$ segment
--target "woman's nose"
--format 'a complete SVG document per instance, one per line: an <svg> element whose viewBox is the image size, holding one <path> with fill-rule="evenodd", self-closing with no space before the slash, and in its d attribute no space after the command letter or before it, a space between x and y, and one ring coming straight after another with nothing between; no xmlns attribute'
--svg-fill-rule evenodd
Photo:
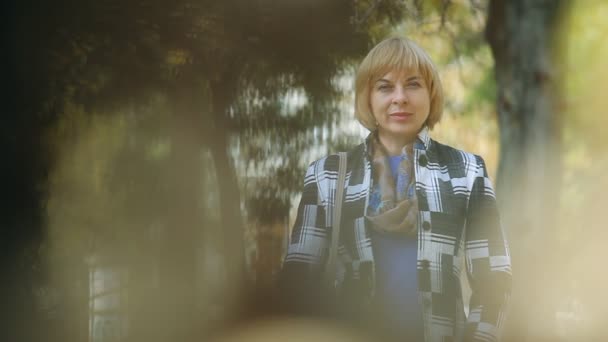
<svg viewBox="0 0 608 342"><path fill-rule="evenodd" d="M400 86L396 86L395 89L393 100L394 103L399 104L407 102L407 95L405 90L404 87Z"/></svg>

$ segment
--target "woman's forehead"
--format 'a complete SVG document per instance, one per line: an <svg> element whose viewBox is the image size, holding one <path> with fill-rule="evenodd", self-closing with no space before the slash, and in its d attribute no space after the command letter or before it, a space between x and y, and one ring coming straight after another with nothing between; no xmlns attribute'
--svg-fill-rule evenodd
<svg viewBox="0 0 608 342"><path fill-rule="evenodd" d="M419 68L413 67L407 67L405 68L388 68L383 70L379 70L372 78L373 82L383 79L389 80L400 79L408 79L413 77L417 77L422 78Z"/></svg>

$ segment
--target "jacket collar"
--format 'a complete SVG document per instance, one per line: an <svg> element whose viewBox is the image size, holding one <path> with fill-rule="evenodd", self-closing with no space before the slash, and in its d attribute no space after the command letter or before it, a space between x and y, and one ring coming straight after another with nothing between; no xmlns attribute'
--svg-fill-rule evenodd
<svg viewBox="0 0 608 342"><path fill-rule="evenodd" d="M430 140L431 140L428 126L425 125L419 133L418 132L417 138L418 142L423 143L421 144L423 145L418 148L421 149L428 150L430 145ZM417 144L415 144L415 148Z"/></svg>

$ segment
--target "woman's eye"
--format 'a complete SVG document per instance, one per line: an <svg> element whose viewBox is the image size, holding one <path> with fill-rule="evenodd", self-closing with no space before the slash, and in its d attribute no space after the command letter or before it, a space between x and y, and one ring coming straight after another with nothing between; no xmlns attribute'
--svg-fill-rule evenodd
<svg viewBox="0 0 608 342"><path fill-rule="evenodd" d="M378 88L378 90L382 91L386 91L391 89L391 87L392 86L388 85L384 84L386 85L380 85Z"/></svg>
<svg viewBox="0 0 608 342"><path fill-rule="evenodd" d="M421 86L420 82L415 81L413 82L408 83L408 87L413 88L417 88L421 87Z"/></svg>

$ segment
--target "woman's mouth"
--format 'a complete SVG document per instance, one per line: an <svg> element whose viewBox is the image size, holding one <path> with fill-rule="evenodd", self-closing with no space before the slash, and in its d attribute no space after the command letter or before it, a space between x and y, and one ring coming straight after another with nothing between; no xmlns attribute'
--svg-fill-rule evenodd
<svg viewBox="0 0 608 342"><path fill-rule="evenodd" d="M394 120L401 121L406 120L412 117L413 117L413 113L405 112L395 112L388 115Z"/></svg>

